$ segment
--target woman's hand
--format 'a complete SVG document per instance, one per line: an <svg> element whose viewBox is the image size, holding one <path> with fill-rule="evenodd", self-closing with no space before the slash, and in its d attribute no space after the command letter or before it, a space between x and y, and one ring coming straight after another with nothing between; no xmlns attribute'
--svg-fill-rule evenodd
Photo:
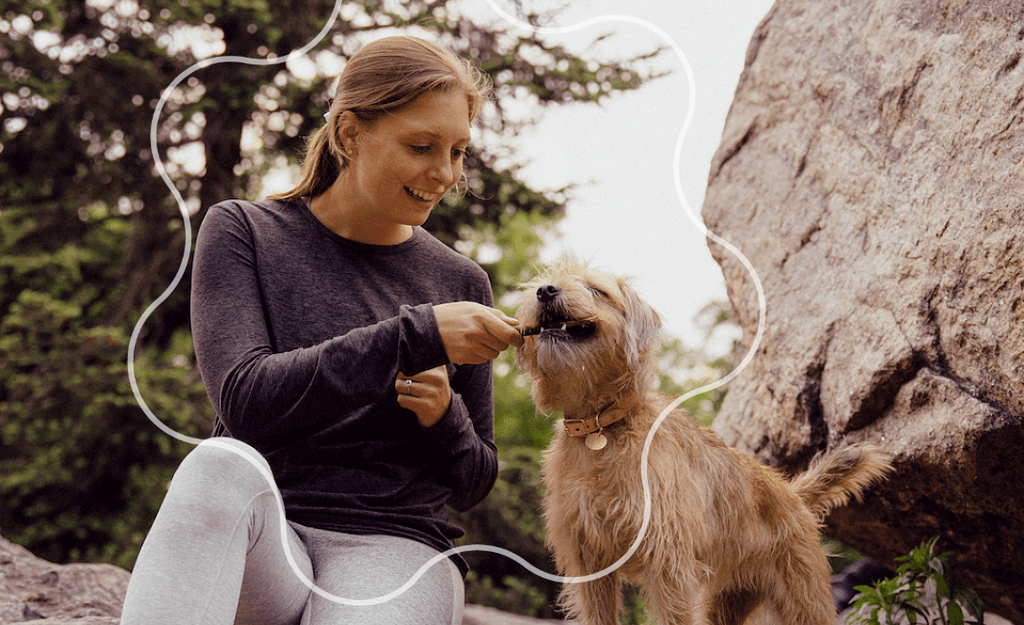
<svg viewBox="0 0 1024 625"><path fill-rule="evenodd" d="M442 341L449 359L453 364L479 364L496 358L499 353L511 345L518 347L523 344L523 339L517 328L519 321L499 310L471 302L456 302L433 306Z"/></svg>
<svg viewBox="0 0 1024 625"><path fill-rule="evenodd" d="M446 367L443 365L412 376L399 373L396 380L395 387L398 394L398 402L400 406L414 412L420 424L425 427L430 427L434 425L447 413L451 403L451 389Z"/></svg>

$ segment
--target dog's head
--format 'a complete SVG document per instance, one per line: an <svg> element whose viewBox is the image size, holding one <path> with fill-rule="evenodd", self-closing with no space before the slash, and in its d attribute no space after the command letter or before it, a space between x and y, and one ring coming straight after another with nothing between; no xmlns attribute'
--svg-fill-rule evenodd
<svg viewBox="0 0 1024 625"><path fill-rule="evenodd" d="M573 411L601 405L628 395L640 397L648 391L654 375L654 349L658 346L661 324L658 314L641 299L625 279L600 272L571 257L565 257L540 276L523 286L521 302L516 314L525 335L525 344L517 351L517 364L532 377L534 401L544 411Z"/></svg>

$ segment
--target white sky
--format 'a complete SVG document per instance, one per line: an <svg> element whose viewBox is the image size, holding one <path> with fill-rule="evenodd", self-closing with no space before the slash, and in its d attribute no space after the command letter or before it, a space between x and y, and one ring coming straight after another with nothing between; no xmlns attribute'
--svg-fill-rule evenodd
<svg viewBox="0 0 1024 625"><path fill-rule="evenodd" d="M723 275L708 251L703 235L687 216L674 185L672 165L677 141L685 119L688 96L685 69L675 53L668 49L658 63L673 72L632 92L618 95L601 106L552 107L532 130L516 141L525 166L522 179L537 189L555 189L572 182L578 185L560 228L561 237L547 246L543 259L549 262L568 249L612 273L634 277L638 290L662 315L668 332L695 347L701 336L692 319L709 301L726 299ZM681 174L683 194L692 211L699 215L712 156L716 151L752 33L772 5L772 0L577 0L545 27L568 27L600 16L629 15L662 29L686 55L694 75L695 108L691 125L682 145ZM598 51L646 52L664 42L656 31L624 21L602 23L570 34L545 37L588 59L588 45L598 34L613 33ZM495 0L497 5L512 13L510 0ZM474 0L485 10L490 10L486 0ZM533 5L543 7L550 0L536 0Z"/></svg>

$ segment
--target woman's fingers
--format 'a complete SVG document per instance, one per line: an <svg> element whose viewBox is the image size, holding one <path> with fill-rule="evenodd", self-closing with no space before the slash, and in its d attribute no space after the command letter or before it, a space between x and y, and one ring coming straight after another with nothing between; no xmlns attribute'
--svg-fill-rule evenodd
<svg viewBox="0 0 1024 625"><path fill-rule="evenodd" d="M450 361L455 364L477 364L496 358L499 353L511 346L522 346L523 339L516 327L520 322L499 310L471 302L456 302L434 306L435 315L443 343Z"/></svg>
<svg viewBox="0 0 1024 625"><path fill-rule="evenodd" d="M421 425L425 427L430 427L438 422L448 411L451 401L451 390L446 367L444 365L410 376L400 373L397 377L395 384L399 405L415 413Z"/></svg>

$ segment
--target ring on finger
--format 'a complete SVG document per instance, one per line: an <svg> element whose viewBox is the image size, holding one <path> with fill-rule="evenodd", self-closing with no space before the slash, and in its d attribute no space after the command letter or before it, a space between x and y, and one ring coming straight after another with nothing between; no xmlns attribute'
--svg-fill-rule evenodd
<svg viewBox="0 0 1024 625"><path fill-rule="evenodd" d="M413 383L411 379L408 379L404 380L404 394L409 395L411 395L411 387Z"/></svg>

